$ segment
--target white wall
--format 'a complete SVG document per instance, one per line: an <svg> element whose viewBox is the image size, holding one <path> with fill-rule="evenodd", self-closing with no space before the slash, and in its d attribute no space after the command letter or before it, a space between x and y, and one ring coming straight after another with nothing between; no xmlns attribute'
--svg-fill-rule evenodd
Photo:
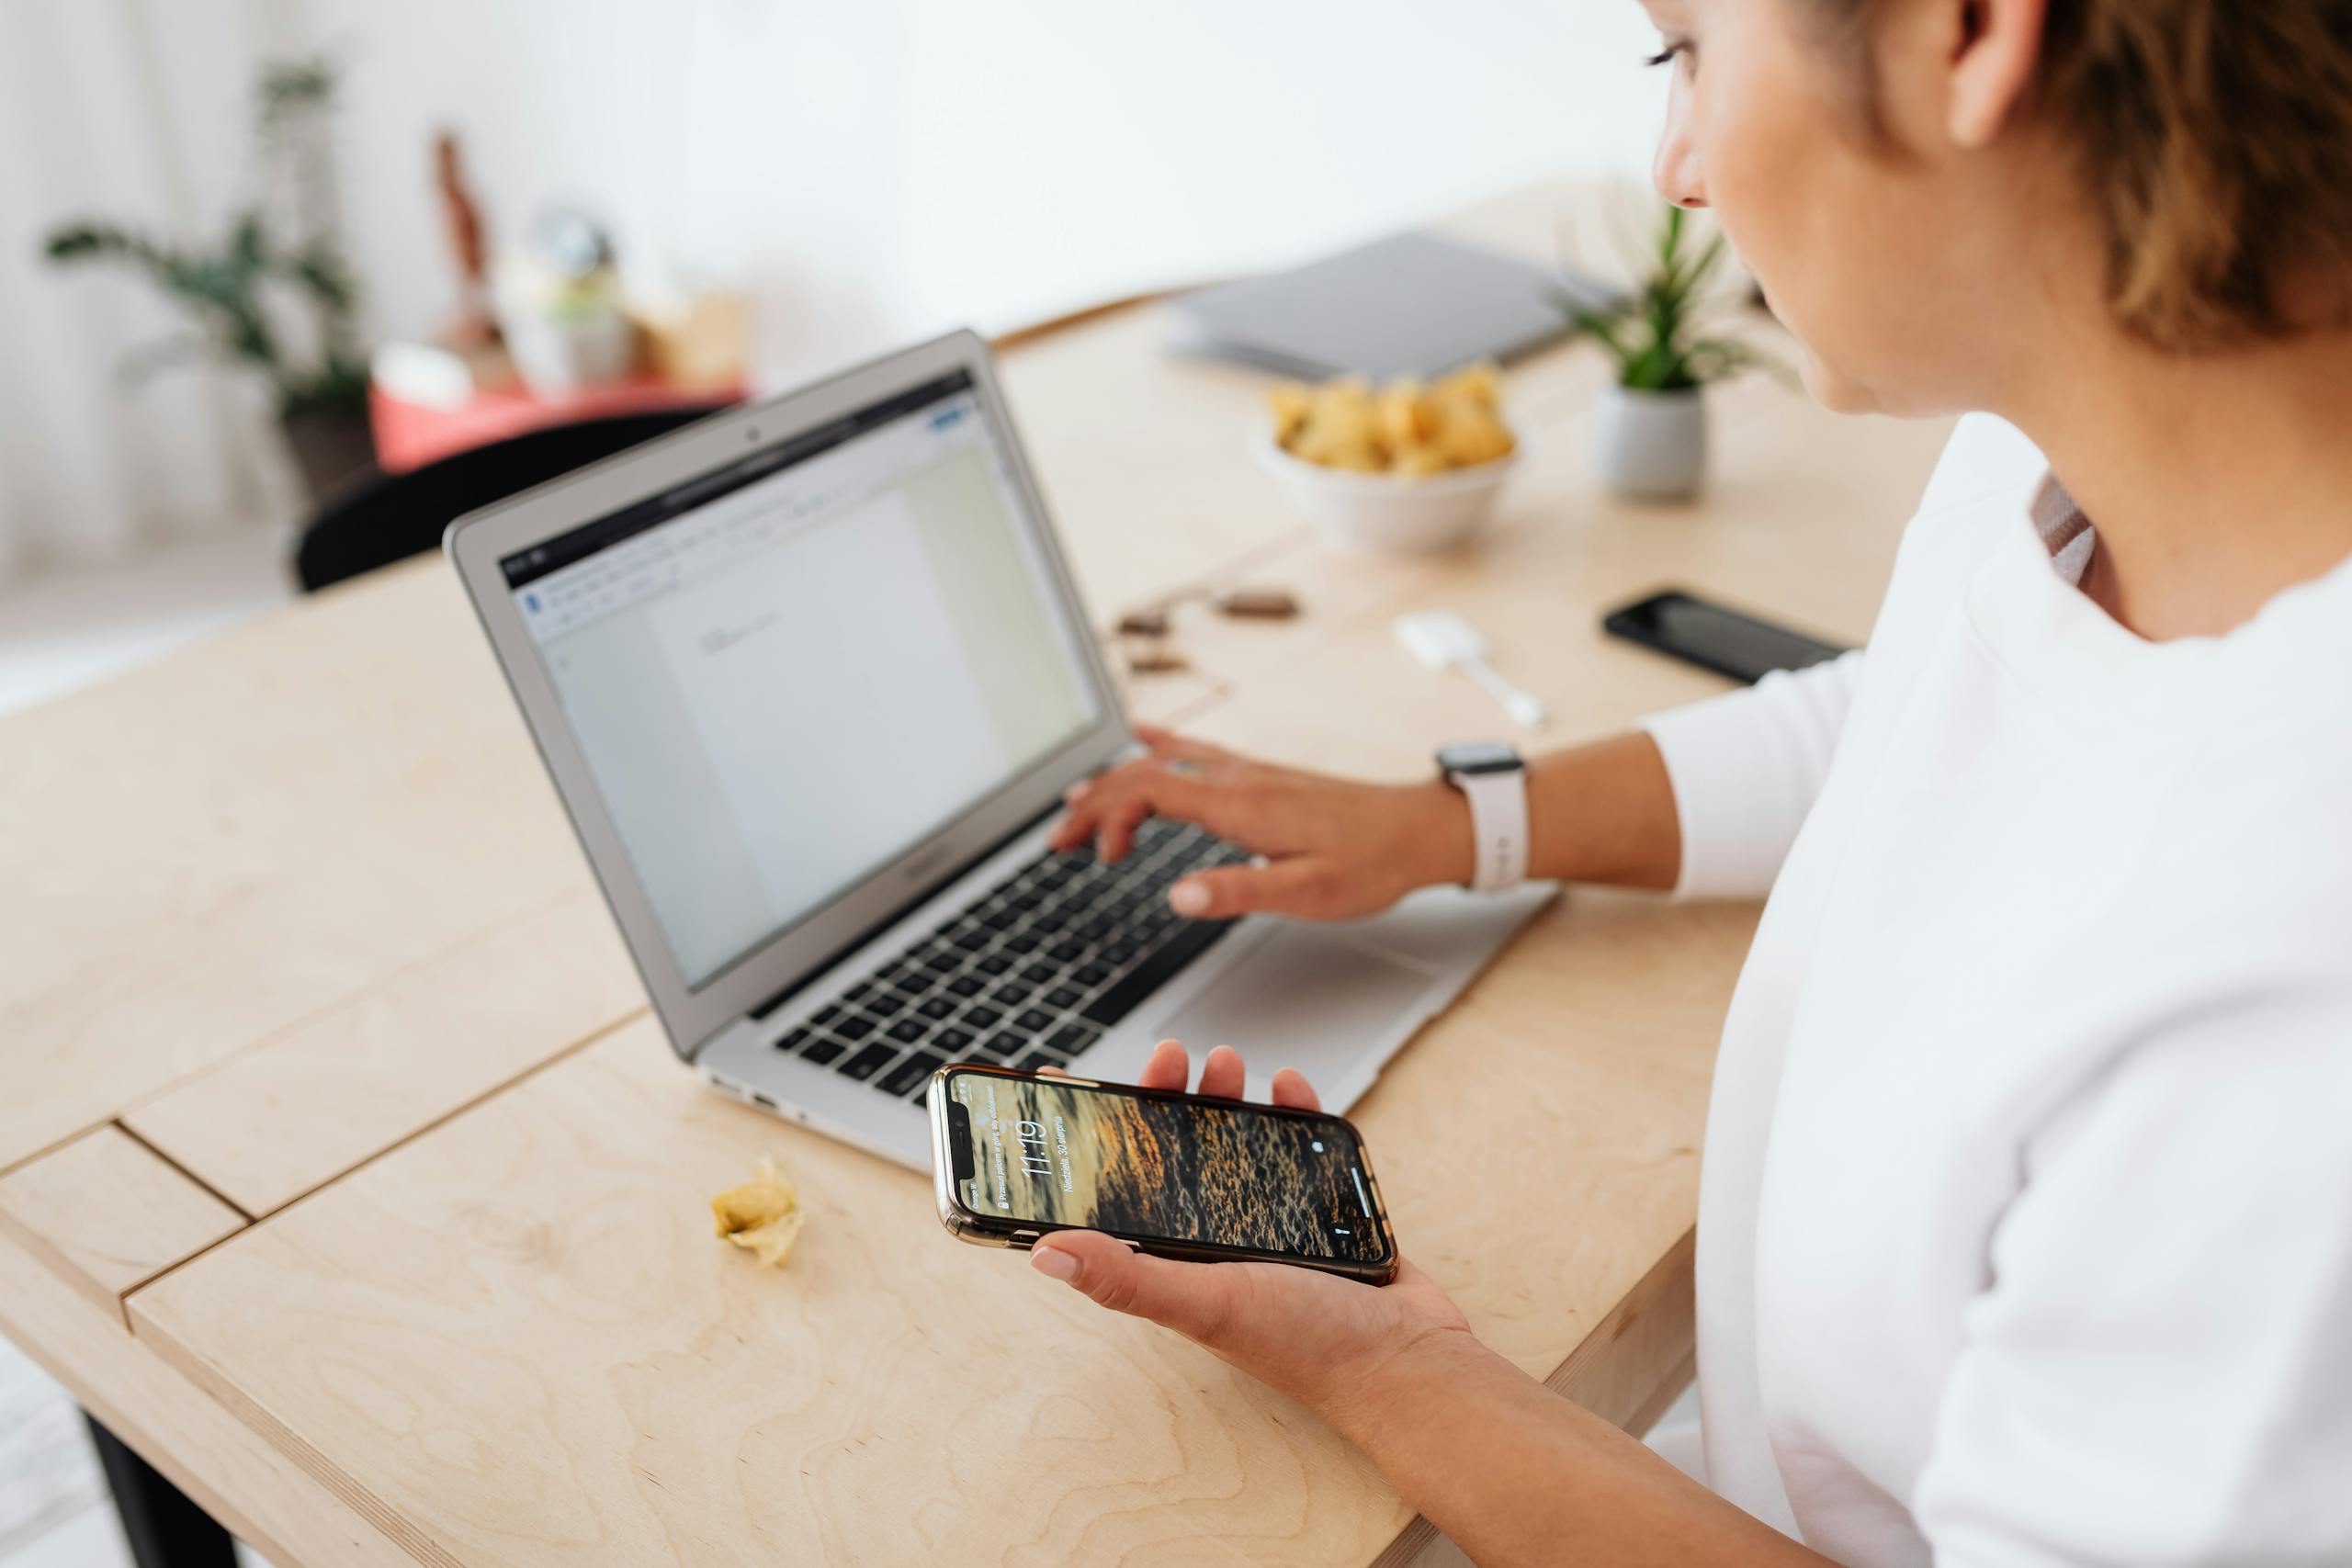
<svg viewBox="0 0 2352 1568"><path fill-rule="evenodd" d="M1134 288L1291 259L1561 168L1643 173L1664 84L1637 64L1655 35L1626 0L309 0L314 33L350 63L353 208L382 332L423 332L448 296L426 180L424 147L436 123L462 129L495 224L510 232L549 199L576 198L603 212L639 255L656 250L680 269L747 285L763 308L763 372L782 378L956 321L998 326Z"/></svg>
<svg viewBox="0 0 2352 1568"><path fill-rule="evenodd" d="M1631 0L11 0L0 12L0 85L20 88L0 140L0 571L12 513L74 548L197 533L290 502L257 398L197 397L185 382L126 395L110 372L123 347L168 322L128 281L52 276L30 254L49 222L85 209L210 231L240 186L251 55L322 47L345 66L344 172L353 243L377 336L427 336L449 307L453 288L428 171L431 135L445 123L462 131L494 234L513 235L550 201L571 200L605 216L628 256L749 289L759 313L758 375L772 386L955 321L997 327L1132 289L1295 259L1556 170L1643 173L1665 84L1637 63L1655 38Z"/></svg>

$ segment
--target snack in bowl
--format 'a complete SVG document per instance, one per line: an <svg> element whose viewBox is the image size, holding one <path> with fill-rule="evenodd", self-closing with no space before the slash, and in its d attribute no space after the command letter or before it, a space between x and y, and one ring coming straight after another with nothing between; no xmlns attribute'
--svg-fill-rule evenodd
<svg viewBox="0 0 2352 1568"><path fill-rule="evenodd" d="M1378 389L1361 377L1341 378L1315 387L1285 382L1269 393L1277 445L1292 456L1321 467L1413 479L1485 464L1510 455L1518 444L1499 414L1499 377L1493 365L1478 363L1426 384L1414 378L1399 378Z"/></svg>
<svg viewBox="0 0 2352 1568"><path fill-rule="evenodd" d="M1286 490L1294 505L1341 543L1353 548L1389 553L1426 551L1453 545L1474 534L1488 515L1522 446L1500 415L1498 372L1481 363L1425 384L1408 378L1376 389L1363 378L1345 378L1316 387L1286 382L1269 393L1272 430L1258 439L1261 462Z"/></svg>

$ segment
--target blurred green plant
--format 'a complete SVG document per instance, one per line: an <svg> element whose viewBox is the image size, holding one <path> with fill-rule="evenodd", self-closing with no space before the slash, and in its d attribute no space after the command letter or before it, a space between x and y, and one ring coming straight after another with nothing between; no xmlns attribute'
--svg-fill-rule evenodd
<svg viewBox="0 0 2352 1568"><path fill-rule="evenodd" d="M1578 331L1599 344L1616 365L1618 384L1631 390L1670 392L1696 389L1752 369L1780 371L1778 363L1739 340L1709 334L1702 321L1711 302L1710 288L1727 254L1726 239L1719 231L1699 244L1684 208L1667 204L1663 219L1640 260L1643 272L1631 296L1614 307L1598 310L1564 292L1557 297L1561 307Z"/></svg>
<svg viewBox="0 0 2352 1568"><path fill-rule="evenodd" d="M62 225L47 236L45 254L56 265L110 262L141 272L192 318L192 330L135 352L122 366L125 376L138 380L175 364L206 359L257 370L271 383L282 419L364 417L368 370L357 330L358 288L344 255L330 131L337 78L322 59L267 65L256 88L256 138L266 186L286 211L274 224L261 201L248 204L232 215L225 239L208 248L172 244L119 223L85 220ZM311 328L308 342L297 344L283 328L281 298L306 308Z"/></svg>

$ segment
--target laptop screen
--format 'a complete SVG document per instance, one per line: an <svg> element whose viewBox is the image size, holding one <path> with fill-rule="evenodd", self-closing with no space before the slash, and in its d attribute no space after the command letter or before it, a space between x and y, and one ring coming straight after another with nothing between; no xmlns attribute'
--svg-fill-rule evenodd
<svg viewBox="0 0 2352 1568"><path fill-rule="evenodd" d="M506 583L685 984L695 989L932 836L1102 720L1083 644L968 373L958 370L500 561Z"/></svg>

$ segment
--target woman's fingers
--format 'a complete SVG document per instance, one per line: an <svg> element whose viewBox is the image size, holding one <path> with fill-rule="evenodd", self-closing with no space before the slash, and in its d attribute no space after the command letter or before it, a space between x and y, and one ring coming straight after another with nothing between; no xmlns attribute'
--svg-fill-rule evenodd
<svg viewBox="0 0 2352 1568"><path fill-rule="evenodd" d="M1135 728L1136 738L1157 756L1202 761L1227 759L1232 753L1212 744L1189 738L1159 727L1138 723Z"/></svg>
<svg viewBox="0 0 2352 1568"><path fill-rule="evenodd" d="M1203 1095L1237 1100L1243 1097L1246 1084L1246 1066L1240 1055L1229 1045L1219 1044L1210 1052L1204 1062L1197 1092Z"/></svg>
<svg viewBox="0 0 2352 1568"><path fill-rule="evenodd" d="M1049 840L1057 850L1074 849L1099 836L1098 852L1105 862L1115 862L1125 854L1135 829L1146 818L1156 816L1199 823L1225 804L1220 786L1197 773L1170 768L1168 760L1149 759L1115 769L1082 789L1077 786L1066 794L1069 813Z"/></svg>
<svg viewBox="0 0 2352 1568"><path fill-rule="evenodd" d="M1112 804L1102 814L1098 827L1096 854L1105 863L1114 863L1125 858L1132 847L1135 835L1146 818L1154 814L1148 800L1131 798Z"/></svg>
<svg viewBox="0 0 2352 1568"><path fill-rule="evenodd" d="M1276 1105L1285 1105L1293 1110L1322 1110L1322 1097L1315 1093L1315 1086L1307 1083L1307 1077L1295 1067L1285 1067L1275 1075L1275 1093L1272 1094Z"/></svg>
<svg viewBox="0 0 2352 1568"><path fill-rule="evenodd" d="M1271 1100L1277 1106L1319 1112L1321 1109L1318 1096L1306 1077L1295 1069L1284 1067L1276 1073L1271 1086Z"/></svg>
<svg viewBox="0 0 2352 1568"><path fill-rule="evenodd" d="M1148 1089L1181 1091L1186 1088L1190 1075L1189 1055L1181 1042L1170 1039L1160 1041L1137 1076L1137 1086Z"/></svg>

